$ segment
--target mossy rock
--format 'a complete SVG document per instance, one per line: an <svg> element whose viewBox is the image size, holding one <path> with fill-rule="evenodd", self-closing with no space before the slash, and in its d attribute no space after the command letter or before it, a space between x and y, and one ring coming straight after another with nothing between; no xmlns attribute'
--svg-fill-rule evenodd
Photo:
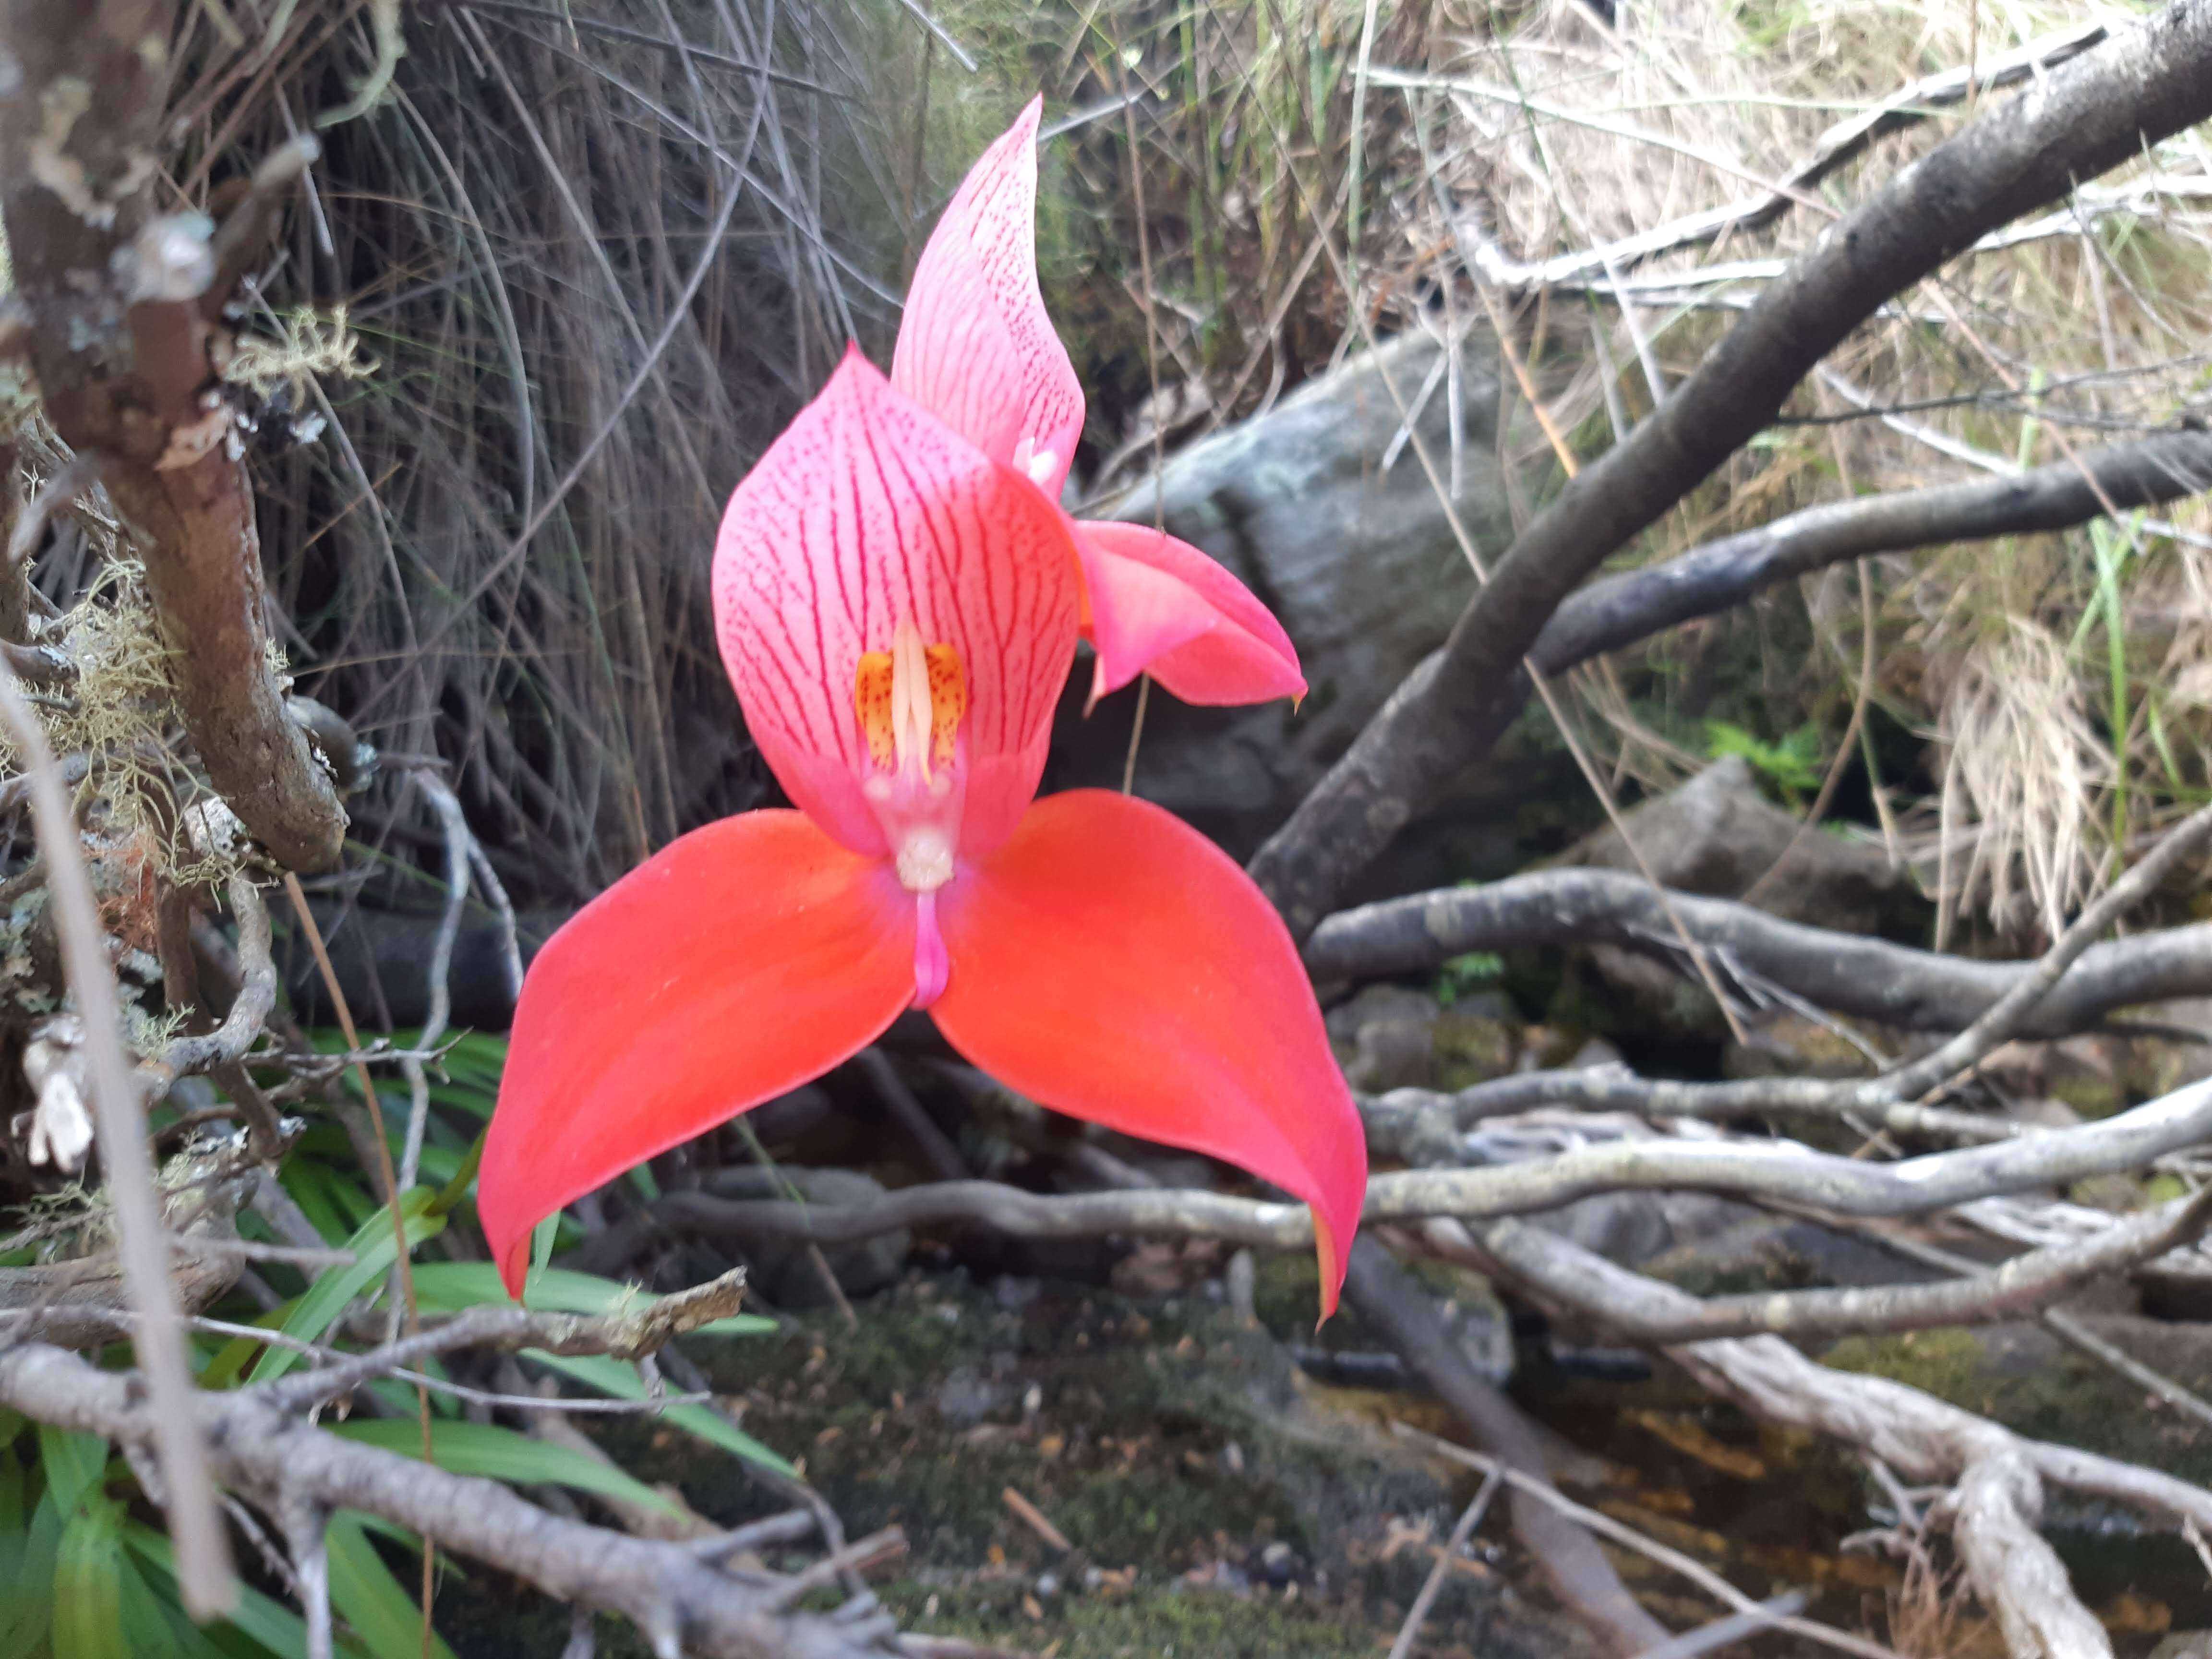
<svg viewBox="0 0 2212 1659"><path fill-rule="evenodd" d="M908 1579L878 1592L906 1627L921 1634L962 1637L1034 1651L1048 1644L1058 1659L1367 1659L1376 1651L1376 1630L1357 1611L1266 1590L1243 1595L1174 1583L1106 1594L1039 1595L1027 1578L958 1589L937 1589Z"/></svg>
<svg viewBox="0 0 2212 1659"><path fill-rule="evenodd" d="M1516 1028L1501 1020L1447 1011L1437 1019L1431 1041L1437 1087L1449 1092L1510 1073L1513 1069L1520 1044Z"/></svg>
<svg viewBox="0 0 2212 1659"><path fill-rule="evenodd" d="M1891 1377L2001 1423L2016 1432L2127 1460L2201 1484L2212 1480L2212 1430L2178 1412L2148 1407L2143 1390L2035 1325L2005 1325L1844 1339L1822 1357L1825 1363L1841 1370ZM2212 1383L2212 1342L2200 1328L2128 1319L2091 1321L2095 1328L2144 1362L2195 1390Z"/></svg>

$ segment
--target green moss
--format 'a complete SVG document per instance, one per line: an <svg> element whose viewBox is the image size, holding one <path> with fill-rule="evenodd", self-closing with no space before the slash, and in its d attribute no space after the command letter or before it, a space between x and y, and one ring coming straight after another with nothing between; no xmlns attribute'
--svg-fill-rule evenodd
<svg viewBox="0 0 2212 1659"><path fill-rule="evenodd" d="M2051 1095L2071 1108L2086 1120L2099 1120L2113 1115L2125 1103L2118 1083L2112 1079L2083 1073L2055 1079L2049 1085Z"/></svg>
<svg viewBox="0 0 2212 1659"><path fill-rule="evenodd" d="M2036 1327L2006 1326L1978 1330L1924 1331L1889 1337L1853 1337L1838 1343L1824 1356L1824 1362L1842 1370L1890 1377L1998 1422L2029 1437L2080 1446L2199 1482L2212 1480L2212 1431L2171 1410L2146 1410L2142 1390ZM2200 1389L2207 1379L2183 1375L2179 1380ZM2157 1365L2162 1357L2145 1353L2146 1360Z"/></svg>
<svg viewBox="0 0 2212 1659"><path fill-rule="evenodd" d="M830 1315L796 1324L786 1336L697 1349L718 1385L747 1400L746 1429L805 1466L855 1535L890 1523L903 1526L921 1558L973 1570L995 1550L1036 1571L1053 1559L1002 1498L1010 1486L1039 1505L1092 1562L1181 1571L1231 1547L1279 1539L1314 1559L1340 1547L1331 1532L1361 1515L1440 1501L1430 1479L1307 1425L1288 1356L1265 1332L1242 1329L1220 1305L1196 1296L1142 1304L1104 1291L1050 1283L1018 1313L957 1279L910 1281L864 1305L856 1331ZM702 1513L733 1522L771 1503L700 1458L682 1438L639 1425L617 1455L647 1480L675 1480ZM1316 1302L1308 1259L1303 1291L1285 1284L1280 1299L1300 1304L1299 1327L1310 1332Z"/></svg>
<svg viewBox="0 0 2212 1659"><path fill-rule="evenodd" d="M879 1591L906 1626L932 1635L956 1635L1035 1650L1054 1642L1059 1659L1365 1659L1377 1646L1375 1628L1346 1610L1267 1592L1247 1597L1175 1585L1139 1588L1127 1594L1049 1597L1036 1604L1042 1618L1033 1617L1022 1604L1029 1589L1018 1583L938 1590L908 1580ZM933 1595L939 1604L934 1615L923 1613Z"/></svg>
<svg viewBox="0 0 2212 1659"><path fill-rule="evenodd" d="M1437 1019L1432 1038L1438 1088L1453 1091L1511 1072L1518 1046L1512 1029L1500 1020L1447 1012Z"/></svg>

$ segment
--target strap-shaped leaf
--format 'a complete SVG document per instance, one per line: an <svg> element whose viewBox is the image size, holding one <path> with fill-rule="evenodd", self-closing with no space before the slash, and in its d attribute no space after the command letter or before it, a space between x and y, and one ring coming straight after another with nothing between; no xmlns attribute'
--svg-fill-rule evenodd
<svg viewBox="0 0 2212 1659"><path fill-rule="evenodd" d="M310 1343L319 1340L355 1298L391 1271L398 1255L390 1212L380 1209L357 1229L343 1247L355 1256L351 1265L327 1267L294 1305L279 1328L283 1334ZM445 1230L446 1217L426 1212L436 1194L429 1188L416 1188L401 1195L398 1206L410 1249ZM258 1384L281 1376L306 1358L297 1349L271 1346L254 1365L248 1380Z"/></svg>
<svg viewBox="0 0 2212 1659"><path fill-rule="evenodd" d="M451 1473L524 1484L558 1485L659 1510L673 1516L682 1511L659 1492L617 1468L565 1446L536 1439L503 1426L464 1421L434 1422L431 1431L432 1457L436 1466ZM329 1431L349 1440L420 1459L422 1435L418 1423L401 1419L362 1419L327 1426Z"/></svg>
<svg viewBox="0 0 2212 1659"><path fill-rule="evenodd" d="M799 1472L782 1457L714 1411L699 1403L680 1403L666 1407L660 1415L667 1423L749 1462L795 1479ZM526 1349L523 1356L611 1397L637 1400L648 1398L648 1390L633 1366L605 1356L559 1356Z"/></svg>
<svg viewBox="0 0 2212 1659"><path fill-rule="evenodd" d="M393 1577L368 1540L358 1514L342 1510L332 1516L324 1533L332 1607L374 1659L422 1659L422 1607ZM454 1659L452 1649L433 1633L431 1646L432 1659Z"/></svg>

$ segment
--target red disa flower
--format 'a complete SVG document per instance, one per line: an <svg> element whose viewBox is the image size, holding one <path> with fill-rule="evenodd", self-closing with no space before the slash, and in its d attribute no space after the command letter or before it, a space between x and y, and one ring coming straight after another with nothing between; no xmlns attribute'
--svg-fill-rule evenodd
<svg viewBox="0 0 2212 1659"><path fill-rule="evenodd" d="M532 1226L629 1167L827 1071L876 1039L906 1007L927 1008L952 1047L1010 1087L1077 1117L1231 1161L1306 1200L1316 1217L1325 1310L1334 1310L1365 1186L1364 1139L1292 941L1271 906L1230 858L1163 810L1089 789L1035 800L1056 701L1080 633L1096 647L1095 697L1146 672L1185 701L1229 705L1304 693L1292 646L1268 611L1206 554L1152 529L1070 520L1056 503L1084 418L1083 396L1039 296L1033 249L1036 103L970 172L921 258L888 381L854 350L735 491L720 528L712 584L720 646L752 738L797 809L750 811L680 837L586 907L546 943L526 981L478 1184L480 1215L506 1284L519 1294Z"/></svg>

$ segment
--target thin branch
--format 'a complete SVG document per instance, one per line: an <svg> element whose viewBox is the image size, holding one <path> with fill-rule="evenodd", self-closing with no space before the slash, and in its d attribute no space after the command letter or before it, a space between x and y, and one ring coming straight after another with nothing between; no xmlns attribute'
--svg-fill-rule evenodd
<svg viewBox="0 0 2212 1659"><path fill-rule="evenodd" d="M1515 1486L1510 1506L1514 1530L1563 1601L1613 1650L1623 1656L1638 1654L1666 1639L1667 1632L1635 1601L1587 1530L1530 1487L1551 1488L1541 1443L1528 1421L1504 1394L1478 1376L1425 1297L1371 1235L1364 1234L1353 1243L1345 1289L1359 1312L1508 1470Z"/></svg>
<svg viewBox="0 0 2212 1659"><path fill-rule="evenodd" d="M1507 288L1547 288L1607 276L1663 253L1706 244L1764 228L1784 215L1799 193L1808 191L1881 137L1925 118L1934 111L2041 74L2104 40L2107 29L2101 22L2083 23L2040 37L1998 58L1938 72L1908 85L1822 132L1807 157L1778 181L1777 189L1681 217L1607 244L1523 264L1498 253L1479 269L1483 279Z"/></svg>
<svg viewBox="0 0 2212 1659"><path fill-rule="evenodd" d="M236 1598L227 1537L216 1502L206 1451L191 1418L192 1382L169 1272L164 1227L145 1131L140 1093L124 1047L118 994L75 818L46 735L9 673L0 668L0 720L31 783L33 807L66 976L83 1026L98 1146L116 1219L124 1283L136 1320L132 1335L154 1415L154 1435L184 1603L202 1620L227 1611Z"/></svg>
<svg viewBox="0 0 2212 1659"><path fill-rule="evenodd" d="M655 1352L678 1336L735 1313L743 1303L745 1272L740 1267L700 1285L654 1301L633 1311L609 1316L584 1316L532 1311L513 1305L477 1307L377 1348L269 1385L270 1399L287 1409L296 1409L347 1393L396 1366L467 1346L507 1352L528 1347L553 1354L591 1354L633 1360Z"/></svg>
<svg viewBox="0 0 2212 1659"><path fill-rule="evenodd" d="M1866 1449L1912 1480L1948 1480L1964 1467L1959 1450L1984 1431L2003 1434L1995 1425L1888 1379L1838 1373L1821 1366L1775 1335L1695 1342L1666 1350L1718 1391L1735 1398L1757 1415L1836 1435ZM1623 1271L1562 1237L1523 1227L1514 1238L1512 1261L1449 1223L1424 1229L1429 1241L1469 1261L1480 1259L1535 1297L1610 1325L1620 1321L1663 1322L1692 1316L1698 1299L1667 1284ZM2075 1490L2130 1505L2174 1524L2212 1525L2212 1492L2157 1471L2070 1447L2021 1439L2017 1443L2038 1475ZM1542 1285L1522 1278L1520 1265L1540 1253L1546 1257Z"/></svg>
<svg viewBox="0 0 2212 1659"><path fill-rule="evenodd" d="M180 1036L171 1042L161 1060L174 1076L191 1075L215 1070L241 1060L261 1035L275 1006L277 986L273 958L271 922L259 893L250 879L241 874L231 877L227 890L239 927L238 955L240 986L219 1027L205 1035Z"/></svg>
<svg viewBox="0 0 2212 1659"><path fill-rule="evenodd" d="M1528 872L1478 887L1441 890L1365 905L1328 917L1304 949L1307 966L1318 981L1359 980L1424 972L1465 952L1607 942L1664 961L1679 961L1668 922L1647 884L1624 872L1574 869ZM1968 1027L2035 972L2035 963L1974 961L1788 921L1740 902L1676 892L1670 896L1676 913L1726 976L1771 982L1825 1010L1907 1030L1956 1032ZM2146 1003L2212 994L2212 925L2196 924L2088 946L2015 1032L2021 1038L2057 1037L2093 1028L2115 1011Z"/></svg>
<svg viewBox="0 0 2212 1659"><path fill-rule="evenodd" d="M427 1011L416 1048L431 1049L445 1032L451 1012L450 968L470 885L471 852L476 842L459 800L450 787L432 770L425 769L414 773L415 786L430 805L443 830L447 857L447 899L425 971L428 990ZM420 1057L402 1057L399 1066L410 1090L410 1109L398 1176L399 1190L404 1191L415 1185L428 1117L429 1103L428 1071Z"/></svg>
<svg viewBox="0 0 2212 1659"><path fill-rule="evenodd" d="M2007 1141L1878 1164L1778 1143L1656 1139L1583 1146L1538 1160L1478 1168L1394 1171L1371 1176L1362 1219L1368 1224L1443 1216L1498 1216L1553 1209L1598 1193L1623 1190L1694 1190L1863 1217L1909 1216L1983 1198L2138 1170L2212 1138L2212 1080L2203 1081L2104 1120ZM842 1244L895 1231L952 1224L981 1224L1015 1237L1210 1237L1262 1249L1310 1249L1312 1225L1307 1206L1200 1191L1148 1189L1045 1195L985 1181L919 1184L859 1205L723 1200L702 1192L666 1193L649 1210L656 1226L696 1237L776 1237Z"/></svg>
<svg viewBox="0 0 2212 1659"><path fill-rule="evenodd" d="M2179 864L2212 838L2212 806L2205 806L2186 818L2075 918L2027 975L1963 1031L1921 1060L1885 1074L1878 1082L1892 1100L1923 1095L1978 1063L2025 1028L2034 1010L2071 966L2101 934L2149 896Z"/></svg>
<svg viewBox="0 0 2212 1659"><path fill-rule="evenodd" d="M1567 598L1546 624L1529 652L1540 668L1554 674L1607 652L1620 650L1667 627L1727 611L1768 586L1850 559L2072 527L2105 516L2104 496L2123 509L2167 502L2212 489L2212 433L2183 430L2082 453L2081 467L2064 461L2014 475L1823 503L1695 548L1656 565L1595 580Z"/></svg>
<svg viewBox="0 0 2212 1659"><path fill-rule="evenodd" d="M260 1388L192 1395L185 1422L205 1433L220 1479L265 1509L282 1515L286 1504L361 1510L421 1534L430 1545L514 1575L551 1597L631 1619L665 1659L689 1650L714 1659L878 1659L898 1651L887 1632L845 1627L823 1616L776 1610L779 1577L736 1578L701 1560L685 1546L643 1540L550 1515L494 1480L454 1475L431 1464L322 1432ZM100 1370L67 1352L36 1343L0 1350L0 1403L46 1423L141 1444L159 1431L158 1412L136 1396L136 1377Z"/></svg>
<svg viewBox="0 0 2212 1659"><path fill-rule="evenodd" d="M1584 1527L1669 1569L1738 1612L1766 1614L1766 1610L1717 1574L1686 1555L1649 1538L1611 1516L1570 1500L1547 1484L1536 1482L1498 1460L1449 1442L1401 1422L1391 1423L1392 1432L1433 1455L1489 1474L1497 1472L1516 1489ZM1866 1659L1898 1659L1898 1656L1883 1645L1810 1621L1785 1615L1771 1620L1779 1629Z"/></svg>
<svg viewBox="0 0 2212 1659"><path fill-rule="evenodd" d="M1928 1284L1813 1290L1697 1298L1667 1316L1631 1309L1632 1291L1648 1279L1605 1261L1566 1262L1547 1249L1532 1226L1510 1218L1490 1223L1478 1235L1482 1250L1548 1299L1584 1306L1601 1296L1620 1310L1604 1318L1608 1329L1635 1343L1657 1346L1765 1334L1808 1338L1998 1322L2039 1311L2094 1279L2124 1272L2197 1240L2212 1221L2212 1187L2203 1193L2119 1223L2085 1242L2027 1251L1973 1277Z"/></svg>
<svg viewBox="0 0 2212 1659"><path fill-rule="evenodd" d="M1485 1515L1504 1475L1504 1465L1495 1465L1484 1478L1474 1497L1468 1503L1445 1542L1401 1625L1387 1659L1409 1659L1421 1628L1437 1598L1455 1560Z"/></svg>

